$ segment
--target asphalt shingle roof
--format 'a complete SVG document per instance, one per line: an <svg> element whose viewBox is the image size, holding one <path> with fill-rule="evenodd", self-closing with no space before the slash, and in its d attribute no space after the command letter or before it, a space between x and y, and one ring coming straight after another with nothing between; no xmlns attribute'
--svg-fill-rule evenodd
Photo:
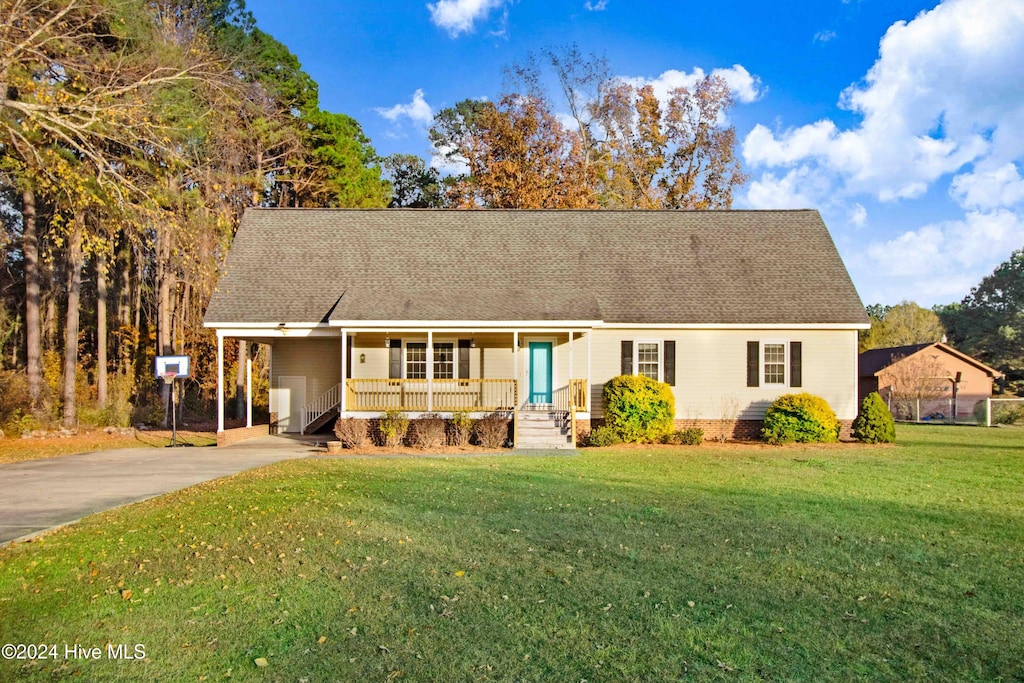
<svg viewBox="0 0 1024 683"><path fill-rule="evenodd" d="M818 211L626 211L249 209L243 218L205 317L208 324L398 320L601 320L614 323L867 323L863 306Z"/></svg>

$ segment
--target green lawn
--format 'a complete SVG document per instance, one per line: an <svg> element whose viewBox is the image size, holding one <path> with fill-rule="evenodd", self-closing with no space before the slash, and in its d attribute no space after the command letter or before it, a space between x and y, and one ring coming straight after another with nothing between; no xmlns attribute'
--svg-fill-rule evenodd
<svg viewBox="0 0 1024 683"><path fill-rule="evenodd" d="M589 450L574 458L348 459L293 461L96 516L39 542L0 550L0 643L57 643L58 661L0 661L0 680L53 680L78 674L78 680L429 681L842 680L1021 681L1024 672L1024 431L904 425L898 447L717 447ZM87 647L144 644L146 659L126 662L65 659L64 646L76 642Z"/></svg>

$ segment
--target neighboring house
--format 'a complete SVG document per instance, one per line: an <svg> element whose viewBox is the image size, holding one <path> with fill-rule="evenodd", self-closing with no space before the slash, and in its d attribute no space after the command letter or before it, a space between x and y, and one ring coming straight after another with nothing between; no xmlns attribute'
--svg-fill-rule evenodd
<svg viewBox="0 0 1024 683"><path fill-rule="evenodd" d="M869 393L877 390L895 416L901 419L919 419L934 415L946 417L972 415L976 403L992 396L993 380L1004 376L1000 372L944 343L936 342L868 350L859 355L859 396L861 400Z"/></svg>
<svg viewBox="0 0 1024 683"><path fill-rule="evenodd" d="M564 427L600 423L603 383L618 374L644 374L673 386L678 425L701 425L709 435L757 436L767 406L780 394L802 390L823 396L845 424L857 416L857 332L870 326L865 311L820 215L815 211L628 211L249 209L244 216L204 320L217 331L219 363L225 338L240 338L271 345L270 410L278 431L310 432L341 416L377 417L384 409L438 413L504 411L524 419L547 413ZM218 382L219 431L223 431L223 381Z"/></svg>

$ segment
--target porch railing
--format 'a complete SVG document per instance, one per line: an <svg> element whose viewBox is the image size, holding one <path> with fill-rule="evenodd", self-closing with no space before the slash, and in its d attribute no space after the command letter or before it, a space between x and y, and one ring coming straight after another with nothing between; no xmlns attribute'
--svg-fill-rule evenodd
<svg viewBox="0 0 1024 683"><path fill-rule="evenodd" d="M437 379L429 381L425 379L347 379L346 384L346 411L384 411L388 410L449 412L456 411L476 412L481 411L512 410L518 405L517 382L512 379Z"/></svg>
<svg viewBox="0 0 1024 683"><path fill-rule="evenodd" d="M330 411L338 407L340 400L340 391L341 385L338 384L333 386L312 402L306 405L302 417L301 432L305 433L306 428L315 421Z"/></svg>
<svg viewBox="0 0 1024 683"><path fill-rule="evenodd" d="M558 389L553 392L554 410L565 412L572 410L581 411L587 411L587 391L586 387L587 383L585 379L571 379L569 384Z"/></svg>

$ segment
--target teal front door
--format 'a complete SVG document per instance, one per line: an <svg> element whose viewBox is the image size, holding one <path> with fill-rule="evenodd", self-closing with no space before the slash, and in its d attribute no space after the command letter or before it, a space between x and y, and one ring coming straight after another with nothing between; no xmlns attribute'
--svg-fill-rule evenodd
<svg viewBox="0 0 1024 683"><path fill-rule="evenodd" d="M552 342L529 342L530 370L530 383L529 402L536 404L547 404L552 403Z"/></svg>

